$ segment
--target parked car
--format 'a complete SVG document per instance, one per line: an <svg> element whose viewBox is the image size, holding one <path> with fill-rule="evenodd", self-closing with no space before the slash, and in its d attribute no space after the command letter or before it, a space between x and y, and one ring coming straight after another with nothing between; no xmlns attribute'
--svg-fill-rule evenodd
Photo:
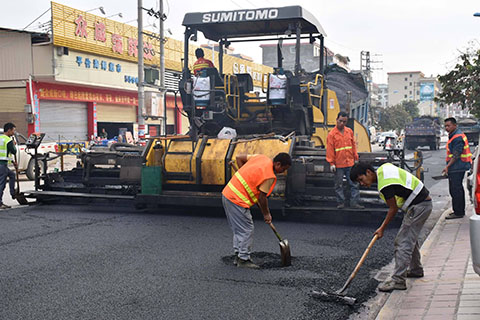
<svg viewBox="0 0 480 320"><path fill-rule="evenodd" d="M395 132L391 131L387 132L382 132L378 137L378 142L379 146L383 146L387 137L390 137L396 140L397 138L397 134Z"/></svg>
<svg viewBox="0 0 480 320"><path fill-rule="evenodd" d="M470 218L470 236L473 270L480 276L480 166L480 148L477 148L475 152L475 156L473 164L473 173L469 177L467 181L471 194L471 198L474 204L474 214Z"/></svg>
<svg viewBox="0 0 480 320"><path fill-rule="evenodd" d="M35 176L34 171L35 162L32 156L35 151L31 150L31 155L27 150L25 143L27 138L20 134L18 132L14 138L16 142L17 148L17 160L19 172L25 173L29 180L34 180ZM41 143L38 149L38 154L44 154L48 152L57 152L56 143L52 142L46 143ZM43 170L43 162L39 161L40 170ZM3 133L3 128L0 128L0 135L4 134Z"/></svg>

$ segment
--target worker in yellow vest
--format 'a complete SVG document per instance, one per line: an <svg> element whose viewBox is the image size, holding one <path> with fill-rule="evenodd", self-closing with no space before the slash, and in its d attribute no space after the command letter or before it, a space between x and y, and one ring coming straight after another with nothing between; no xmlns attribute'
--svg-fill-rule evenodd
<svg viewBox="0 0 480 320"><path fill-rule="evenodd" d="M446 166L443 170L442 173L448 176L449 184L449 192L452 198L452 206L453 212L446 216L446 219L455 219L465 217L465 194L463 185L463 181L466 171L470 170L472 161L472 155L467 138L457 127L456 119L452 117L445 119L445 128L449 135L449 139L446 145L447 156L446 157Z"/></svg>
<svg viewBox="0 0 480 320"><path fill-rule="evenodd" d="M272 220L268 204L267 198L272 192L276 183L276 175L285 172L291 165L291 158L289 154L285 153L279 153L273 160L266 156L261 154L253 155L237 155L236 160L239 169L224 188L222 194L222 200L229 225L233 232L233 246L235 257L234 264L239 267L258 269L258 265L254 264L250 257L250 253L253 242L253 236L254 226L250 209L254 204L258 204L264 217L265 223L269 224Z"/></svg>
<svg viewBox="0 0 480 320"><path fill-rule="evenodd" d="M419 179L410 173L390 163L386 163L381 166L375 171L370 164L362 163L358 163L353 166L350 175L351 180L358 182L363 186L369 187L376 182L380 198L385 201L389 208L386 216L382 224L374 233L379 239L383 237L384 231L399 209L405 212L403 220L394 242L395 250L395 265L393 274L391 278L379 285L379 291L388 292L395 290L406 290L406 277L420 278L424 276L424 271L421 262L418 239L421 230L432 210L432 200L427 189Z"/></svg>
<svg viewBox="0 0 480 320"><path fill-rule="evenodd" d="M11 207L3 203L3 192L6 186L7 178L9 179L9 183L10 193L13 199L15 198L15 175L13 171L8 168L8 163L12 161L11 155L17 152L14 139L12 138L14 135L16 130L16 126L12 123L7 123L3 126L4 131L3 135L0 135L0 209L7 209ZM17 166L17 162L13 161L15 167Z"/></svg>

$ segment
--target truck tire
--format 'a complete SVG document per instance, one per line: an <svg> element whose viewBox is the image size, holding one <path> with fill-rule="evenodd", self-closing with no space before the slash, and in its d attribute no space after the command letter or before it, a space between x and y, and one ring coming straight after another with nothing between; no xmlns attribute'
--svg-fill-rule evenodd
<svg viewBox="0 0 480 320"><path fill-rule="evenodd" d="M35 162L33 157L29 160L28 165L26 171L25 170L26 175L29 180L34 180L35 178ZM43 172L44 164L43 162L39 160L38 163L40 171L40 173Z"/></svg>

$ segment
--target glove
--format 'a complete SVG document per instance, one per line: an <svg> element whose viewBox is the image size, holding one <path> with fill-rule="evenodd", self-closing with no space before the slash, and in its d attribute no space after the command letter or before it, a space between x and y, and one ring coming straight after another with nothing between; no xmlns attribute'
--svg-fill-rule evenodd
<svg viewBox="0 0 480 320"><path fill-rule="evenodd" d="M330 168L331 172L336 172L336 166L332 164L331 163Z"/></svg>

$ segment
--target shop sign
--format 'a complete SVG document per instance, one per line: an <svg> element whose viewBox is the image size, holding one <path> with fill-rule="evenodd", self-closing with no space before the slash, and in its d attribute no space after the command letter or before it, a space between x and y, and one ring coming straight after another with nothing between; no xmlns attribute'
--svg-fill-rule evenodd
<svg viewBox="0 0 480 320"><path fill-rule="evenodd" d="M64 46L76 50L136 62L138 59L138 28L89 13L52 2L53 45L58 46ZM144 59L146 64L159 64L159 57L154 48L159 48L159 42L153 33L150 35L146 34L143 38L144 48Z"/></svg>
<svg viewBox="0 0 480 320"><path fill-rule="evenodd" d="M82 56L76 56L76 63L80 68L83 64L87 69L90 68L101 70L120 73L122 70L121 64L118 63L116 64L112 62L108 62L104 60L94 59L89 58L85 58Z"/></svg>
<svg viewBox="0 0 480 320"><path fill-rule="evenodd" d="M36 88L39 99L52 100L64 100L73 101L92 102L109 104L138 105L138 98L137 93L127 93L111 90L93 89L89 89L78 87L41 83Z"/></svg>

